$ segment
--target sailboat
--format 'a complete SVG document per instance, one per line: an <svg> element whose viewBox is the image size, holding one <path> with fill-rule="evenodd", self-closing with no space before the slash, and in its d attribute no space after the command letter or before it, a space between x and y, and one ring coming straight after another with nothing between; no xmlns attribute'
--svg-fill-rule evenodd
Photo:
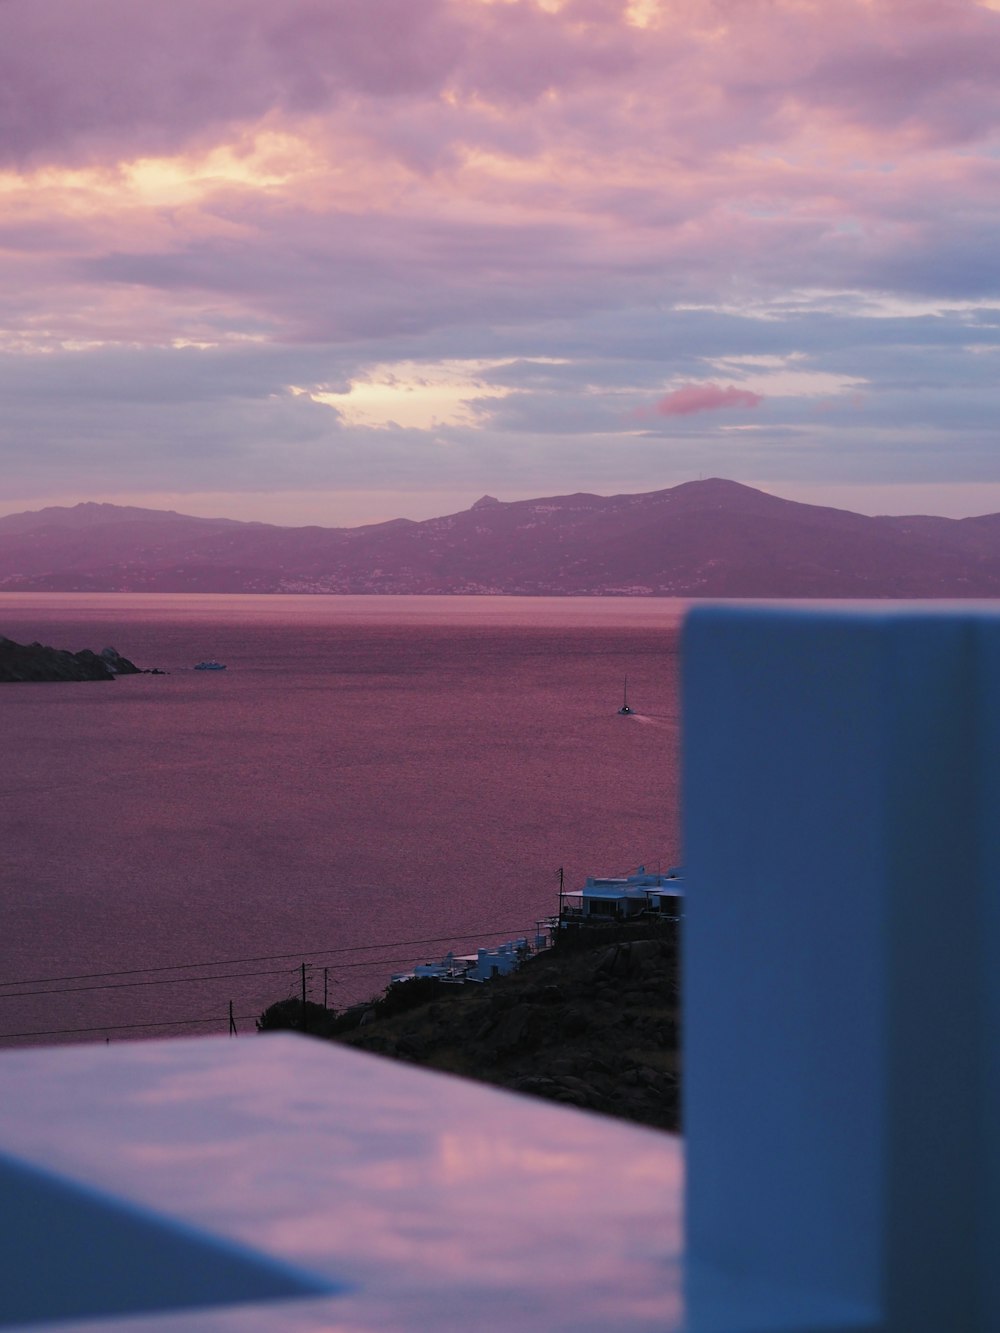
<svg viewBox="0 0 1000 1333"><path fill-rule="evenodd" d="M633 712L628 703L627 692L627 675L624 682L623 704L618 710L618 715L629 715Z"/></svg>

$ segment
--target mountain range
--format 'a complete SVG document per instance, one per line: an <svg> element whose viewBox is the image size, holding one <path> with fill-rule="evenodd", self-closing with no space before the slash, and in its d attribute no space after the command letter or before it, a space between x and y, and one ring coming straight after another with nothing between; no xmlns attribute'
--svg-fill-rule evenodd
<svg viewBox="0 0 1000 1333"><path fill-rule="evenodd" d="M721 597L1000 597L1000 513L969 518L868 516L783 499L732 481L711 478L648 493L603 497L584 493L505 503L486 495L467 511L420 522L402 519L357 528L288 527L89 502L0 517L0 590L11 591L583 595Z"/></svg>

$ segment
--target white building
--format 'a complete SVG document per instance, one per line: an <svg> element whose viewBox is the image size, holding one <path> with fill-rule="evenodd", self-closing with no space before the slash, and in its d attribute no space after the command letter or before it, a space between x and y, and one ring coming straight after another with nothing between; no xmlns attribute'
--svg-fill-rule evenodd
<svg viewBox="0 0 1000 1333"><path fill-rule="evenodd" d="M417 964L410 970L393 974L390 979L390 985L403 983L420 978L427 978L450 984L460 984L465 981L469 966L473 960L471 956L457 956L451 951L438 963Z"/></svg>
<svg viewBox="0 0 1000 1333"><path fill-rule="evenodd" d="M619 920L626 921L642 916L651 916L679 918L682 913L683 883L681 867L671 867L665 872L647 872L644 865L625 877L588 877L582 889L563 894L561 915L564 922Z"/></svg>
<svg viewBox="0 0 1000 1333"><path fill-rule="evenodd" d="M450 951L439 963L418 964L410 970L392 975L390 984L399 984L419 978L431 978L447 984L461 984L467 981L482 982L499 975L506 975L516 970L519 965L532 951L527 938L508 941L492 948L479 948L475 954L457 955Z"/></svg>
<svg viewBox="0 0 1000 1333"><path fill-rule="evenodd" d="M492 949L480 948L477 952L476 960L466 975L468 980L476 982L486 981L498 975L506 975L516 970L522 960L530 954L530 948L526 938L506 942Z"/></svg>

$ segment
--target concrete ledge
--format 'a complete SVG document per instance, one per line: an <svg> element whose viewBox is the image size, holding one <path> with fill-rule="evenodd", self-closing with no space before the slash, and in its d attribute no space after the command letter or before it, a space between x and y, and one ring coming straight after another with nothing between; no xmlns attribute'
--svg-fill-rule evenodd
<svg viewBox="0 0 1000 1333"><path fill-rule="evenodd" d="M534 1333L671 1333L680 1327L680 1213L682 1163L679 1143L672 1137L292 1035L33 1049L0 1054L0 1149L20 1162L115 1199L123 1207L267 1257L276 1267L303 1271L342 1294L183 1312L124 1315L113 1327L161 1333L286 1333L312 1330L524 1329ZM109 1324L73 1323L78 1333ZM0 1294L6 1256L0 1251Z"/></svg>

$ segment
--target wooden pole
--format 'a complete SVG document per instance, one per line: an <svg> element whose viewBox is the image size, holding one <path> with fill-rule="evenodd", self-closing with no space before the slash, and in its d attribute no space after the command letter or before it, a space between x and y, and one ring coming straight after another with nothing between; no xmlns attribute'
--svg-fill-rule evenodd
<svg viewBox="0 0 1000 1333"><path fill-rule="evenodd" d="M301 995L302 1017L302 1030L305 1031L307 1027L306 1006L306 963L302 961L301 968Z"/></svg>
<svg viewBox="0 0 1000 1333"><path fill-rule="evenodd" d="M323 1001L324 1009L328 1008L328 978L329 968L325 966L323 970L324 974L324 997Z"/></svg>
<svg viewBox="0 0 1000 1333"><path fill-rule="evenodd" d="M229 1002L229 1032L230 1036L238 1035L234 1014L234 1003L231 999Z"/></svg>

